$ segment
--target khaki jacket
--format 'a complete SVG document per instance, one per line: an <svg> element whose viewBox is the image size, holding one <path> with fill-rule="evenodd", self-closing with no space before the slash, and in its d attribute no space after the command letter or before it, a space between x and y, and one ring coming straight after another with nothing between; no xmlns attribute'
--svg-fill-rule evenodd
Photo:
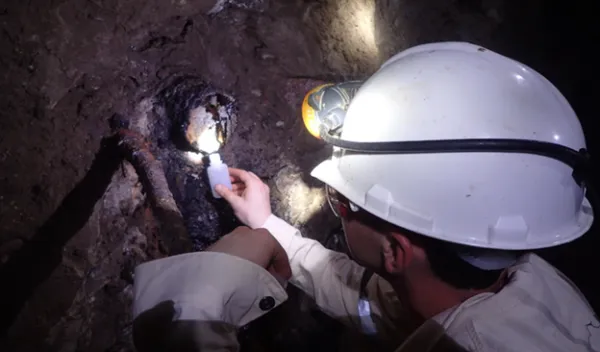
<svg viewBox="0 0 600 352"><path fill-rule="evenodd" d="M440 314L417 329L408 312L387 282L378 276L367 274L364 269L343 254L328 250L315 240L303 238L296 229L275 216L271 216L263 226L273 234L287 252L292 270L291 283L310 295L325 313L367 334L375 335L389 344L399 346L397 351L457 350L458 344L468 351L571 351L600 351L600 323L585 299L573 284L552 266L534 254L525 255L509 272L510 281L499 293L480 294ZM134 291L134 340L139 350L173 350L234 351L238 349L236 330L287 300L286 291L277 280L261 267L242 259L221 253L201 252L181 255L145 263L136 268Z"/></svg>

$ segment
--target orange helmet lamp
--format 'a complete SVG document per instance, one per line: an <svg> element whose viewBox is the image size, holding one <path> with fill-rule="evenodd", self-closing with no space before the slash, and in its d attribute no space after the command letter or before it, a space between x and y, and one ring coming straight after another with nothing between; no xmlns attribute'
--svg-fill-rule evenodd
<svg viewBox="0 0 600 352"><path fill-rule="evenodd" d="M351 81L337 84L325 84L317 87L308 92L303 101L302 108L302 116L305 126L310 134L317 138L321 138L322 130L329 133L334 134L341 132L348 107L352 99L363 82L359 81Z"/></svg>

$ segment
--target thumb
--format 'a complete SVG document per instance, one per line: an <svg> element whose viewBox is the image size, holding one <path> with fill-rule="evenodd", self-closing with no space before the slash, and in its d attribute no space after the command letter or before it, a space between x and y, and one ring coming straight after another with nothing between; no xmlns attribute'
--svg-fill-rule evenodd
<svg viewBox="0 0 600 352"><path fill-rule="evenodd" d="M220 184L219 184L215 186L215 190L217 194L218 194L222 197L233 207L237 205L239 205L242 200L242 198L236 194L231 190L225 186Z"/></svg>

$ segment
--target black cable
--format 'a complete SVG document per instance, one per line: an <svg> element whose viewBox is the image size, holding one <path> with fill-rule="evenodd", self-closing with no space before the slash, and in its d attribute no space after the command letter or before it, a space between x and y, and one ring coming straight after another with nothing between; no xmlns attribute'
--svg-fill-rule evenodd
<svg viewBox="0 0 600 352"><path fill-rule="evenodd" d="M472 139L438 140L402 141L382 142L357 142L340 139L322 130L321 137L328 144L350 151L371 154L404 154L482 152L520 153L540 155L558 160L570 166L575 170L585 169L589 168L589 155L585 149L578 151L559 144L532 140L508 139Z"/></svg>

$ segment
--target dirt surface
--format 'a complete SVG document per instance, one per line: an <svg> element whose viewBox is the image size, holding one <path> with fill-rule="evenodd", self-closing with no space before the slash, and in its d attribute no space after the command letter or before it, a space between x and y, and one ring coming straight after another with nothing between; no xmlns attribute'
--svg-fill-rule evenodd
<svg viewBox="0 0 600 352"><path fill-rule="evenodd" d="M133 167L117 158L106 145L112 132L110 123L115 114L134 124L132 128L146 137L152 152L163 165L170 189L182 213L196 249L202 249L237 224L227 208L210 197L201 164L190 161L167 134L173 122L160 93L177 77L190 77L234 98L238 118L221 152L226 164L252 170L272 186L274 211L312 237L323 240L338 225L325 206L322 186L308 176L312 167L328 156L329 149L306 134L299 118L299 106L306 91L320 82L368 77L387 57L406 47L431 41L450 40L471 41L526 62L552 80L572 103L587 128L595 111L598 72L588 46L596 36L591 8L545 4L541 0L514 3L500 0L469 1L269 0L88 0L22 1L6 0L0 7L0 89L0 259L8 264L21 249L22 259L34 264L3 278L1 351L130 351L132 269L140 262L170 254L161 244L159 224ZM337 326L310 310L310 304L299 296L300 308L285 308L278 317L284 335L274 335L266 350L326 349L325 337L336 336ZM546 254L572 276L593 301L597 290L587 268L597 236L589 235L573 245ZM593 154L598 151L597 132L587 129L588 144Z"/></svg>

